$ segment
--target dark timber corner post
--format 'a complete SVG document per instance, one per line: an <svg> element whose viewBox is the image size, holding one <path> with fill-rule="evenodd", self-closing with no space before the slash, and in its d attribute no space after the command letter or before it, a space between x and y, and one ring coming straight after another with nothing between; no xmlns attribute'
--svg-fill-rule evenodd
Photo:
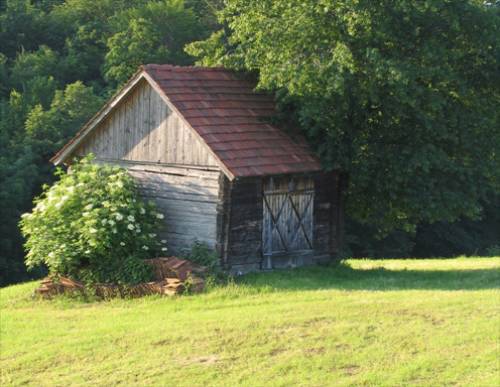
<svg viewBox="0 0 500 387"><path fill-rule="evenodd" d="M229 232L230 228L231 208L231 193L232 183L225 175L221 173L219 179L219 198L217 206L216 244L216 251L220 258L220 264L222 269L228 269Z"/></svg>

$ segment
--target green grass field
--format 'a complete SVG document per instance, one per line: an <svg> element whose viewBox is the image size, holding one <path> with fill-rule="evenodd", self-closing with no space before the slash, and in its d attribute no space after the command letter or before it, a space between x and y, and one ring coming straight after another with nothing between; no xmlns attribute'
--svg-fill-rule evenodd
<svg viewBox="0 0 500 387"><path fill-rule="evenodd" d="M50 301L33 300L30 295L38 283L32 282L1 289L1 386L20 385L106 385L208 386L216 385L277 386L401 386L412 385L435 386L500 386L500 257L423 260L351 260L336 268L315 267L246 276L229 285L211 289L205 294L172 299L155 297L97 302L87 302L62 298Z"/></svg>

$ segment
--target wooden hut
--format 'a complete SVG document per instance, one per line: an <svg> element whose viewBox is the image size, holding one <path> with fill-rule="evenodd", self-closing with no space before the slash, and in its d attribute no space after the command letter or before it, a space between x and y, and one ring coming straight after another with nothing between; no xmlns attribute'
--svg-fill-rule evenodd
<svg viewBox="0 0 500 387"><path fill-rule="evenodd" d="M173 255L189 248L195 240L208 243L220 256L222 266L234 272L300 265L328 259L336 253L341 221L337 174L322 171L320 164L303 139L278 128L268 121L275 112L273 97L255 90L255 84L237 73L221 68L181 67L151 64L143 66L128 82L51 160L56 164L70 164L73 157L93 153L99 162L124 166L136 179L143 196L154 200L165 216L165 229L161 231Z"/></svg>

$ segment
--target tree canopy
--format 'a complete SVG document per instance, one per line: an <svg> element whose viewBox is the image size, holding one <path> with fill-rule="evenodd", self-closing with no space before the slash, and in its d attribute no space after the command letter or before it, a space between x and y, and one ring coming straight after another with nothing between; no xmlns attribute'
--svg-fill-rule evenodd
<svg viewBox="0 0 500 387"><path fill-rule="evenodd" d="M48 160L98 109L143 62L166 62L181 65L192 64L193 60L183 49L186 43L207 37L216 22L208 7L201 1L163 0L36 0L8 0L0 4L0 220L0 284L20 279L26 275L23 260L22 240L18 227L21 213L31 210L33 198L41 192L42 185L53 181L53 169Z"/></svg>
<svg viewBox="0 0 500 387"><path fill-rule="evenodd" d="M414 230L418 222L455 221L462 216L473 218L480 216L484 203L500 190L500 131L499 127L500 101L500 14L498 8L479 1L406 1L388 2L333 0L228 0L218 16L223 28L204 41L191 44L188 50L199 58L199 63L210 65L218 64L259 74L259 87L277 92L286 116L300 125L318 152L327 168L341 170L349 176L347 189L349 213L356 220L374 226L381 232L397 229Z"/></svg>
<svg viewBox="0 0 500 387"><path fill-rule="evenodd" d="M388 1L350 0L7 0L0 2L0 263L0 285L25 278L23 242L18 226L21 214L32 209L32 199L42 191L42 185L54 181L50 157L144 61L183 65L193 64L196 56L200 64L218 64L258 74L260 87L276 93L284 124L300 126L328 169L339 169L347 179L349 214L347 242L353 253L362 255L457 254L499 245L500 211L499 176L500 10L499 1L465 0ZM383 241L374 235L390 233Z"/></svg>

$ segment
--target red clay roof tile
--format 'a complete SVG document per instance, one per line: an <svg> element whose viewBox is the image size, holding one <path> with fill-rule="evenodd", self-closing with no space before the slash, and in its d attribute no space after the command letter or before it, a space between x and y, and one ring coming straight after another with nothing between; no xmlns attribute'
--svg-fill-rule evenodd
<svg viewBox="0 0 500 387"><path fill-rule="evenodd" d="M176 108L205 141L220 160L235 177L252 176L317 171L321 169L320 164L302 137L292 138L289 134L264 120L276 113L272 96L255 90L255 83L232 71L221 68L183 67L150 64L142 67L155 81Z"/></svg>

